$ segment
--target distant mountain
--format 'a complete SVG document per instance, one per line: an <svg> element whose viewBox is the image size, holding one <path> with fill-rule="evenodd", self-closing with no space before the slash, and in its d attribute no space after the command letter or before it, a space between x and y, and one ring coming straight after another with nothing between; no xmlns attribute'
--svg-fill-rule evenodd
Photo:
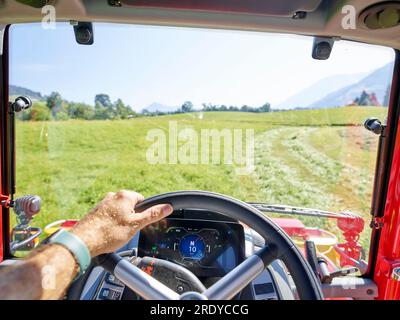
<svg viewBox="0 0 400 320"><path fill-rule="evenodd" d="M44 98L40 92L36 92L26 88L13 85L10 85L9 88L9 95L12 96L17 96L24 95L29 97L34 100L41 100Z"/></svg>
<svg viewBox="0 0 400 320"><path fill-rule="evenodd" d="M282 109L306 108L312 104L316 101L321 99L327 95L332 92L332 88L342 88L355 83L359 81L369 73L361 73L357 74L341 74L327 77L320 80L309 87L292 96L285 101L281 103L273 108Z"/></svg>
<svg viewBox="0 0 400 320"><path fill-rule="evenodd" d="M352 84L328 94L324 97L309 105L308 108L316 109L343 106L350 103L364 91L375 94L380 104L384 102L387 89L391 82L391 77L393 70L393 63L390 63L372 72L356 83Z"/></svg>
<svg viewBox="0 0 400 320"><path fill-rule="evenodd" d="M175 111L180 108L176 106L169 106L156 102L154 102L143 109L143 110L147 110L149 112L157 112L155 111L162 112L170 112Z"/></svg>

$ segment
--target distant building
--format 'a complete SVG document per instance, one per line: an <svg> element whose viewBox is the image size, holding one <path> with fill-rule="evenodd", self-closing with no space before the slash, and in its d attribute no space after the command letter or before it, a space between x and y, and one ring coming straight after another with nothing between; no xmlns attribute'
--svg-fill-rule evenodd
<svg viewBox="0 0 400 320"><path fill-rule="evenodd" d="M350 106L379 106L381 105L378 100L375 93L374 92L370 93L369 93L364 90L363 90L360 96L355 98L352 102L347 105Z"/></svg>

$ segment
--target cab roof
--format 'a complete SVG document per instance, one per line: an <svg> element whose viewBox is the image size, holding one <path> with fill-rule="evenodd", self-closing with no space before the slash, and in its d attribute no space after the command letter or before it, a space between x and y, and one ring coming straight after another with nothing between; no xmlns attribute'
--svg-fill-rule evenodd
<svg viewBox="0 0 400 320"><path fill-rule="evenodd" d="M39 22L43 20L42 6L47 3L55 6L57 21L83 21L121 23L168 26L175 26L283 33L330 37L341 39L357 41L400 49L400 25L388 28L369 29L365 27L365 10L383 3L375 0L252 0L192 0L188 1L176 0L46 0L5 0L0 2L0 24L4 26L10 24L20 23ZM344 19L355 19L355 25L349 28L349 20ZM400 1L390 1L396 6Z"/></svg>

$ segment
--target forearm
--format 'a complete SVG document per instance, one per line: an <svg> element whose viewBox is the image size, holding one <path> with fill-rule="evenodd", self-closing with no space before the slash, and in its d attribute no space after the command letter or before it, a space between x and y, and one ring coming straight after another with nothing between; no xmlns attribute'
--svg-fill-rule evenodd
<svg viewBox="0 0 400 320"><path fill-rule="evenodd" d="M69 232L84 242L91 258L106 253L113 252L125 244L139 229L159 220L172 213L173 209L169 204L162 204L149 208L137 214L134 209L136 204L143 200L143 196L131 191L121 191L117 193L110 193ZM57 299L62 298L70 284L75 278L78 272L78 265L72 252L60 245L54 243L35 250L20 264L11 266L4 270L0 271L0 299ZM86 268L87 260L83 267Z"/></svg>
<svg viewBox="0 0 400 320"><path fill-rule="evenodd" d="M77 276L78 268L75 259L69 250L60 245L52 244L41 247L30 254L22 263L8 267L0 271L0 300L5 299L19 299L23 300L40 299L59 299L64 295L71 282Z"/></svg>

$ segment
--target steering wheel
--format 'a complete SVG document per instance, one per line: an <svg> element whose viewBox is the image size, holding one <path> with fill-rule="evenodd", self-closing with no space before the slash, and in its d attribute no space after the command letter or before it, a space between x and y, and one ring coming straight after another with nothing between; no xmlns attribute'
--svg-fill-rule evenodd
<svg viewBox="0 0 400 320"><path fill-rule="evenodd" d="M187 209L201 209L216 212L228 216L244 223L257 232L265 239L266 245L253 255L249 257L217 282L201 293L195 292L187 292L180 295L118 255L114 253L98 256L98 263L114 275L127 286L145 299L164 300L230 300L254 279L272 262L277 259L283 261L290 273L296 286L299 298L306 300L319 300L323 298L319 282L311 268L296 246L284 231L271 220L253 207L239 200L220 194L202 191L178 191L154 196L145 200L136 206L135 211L140 212L155 205L167 203L173 206L174 210Z"/></svg>

